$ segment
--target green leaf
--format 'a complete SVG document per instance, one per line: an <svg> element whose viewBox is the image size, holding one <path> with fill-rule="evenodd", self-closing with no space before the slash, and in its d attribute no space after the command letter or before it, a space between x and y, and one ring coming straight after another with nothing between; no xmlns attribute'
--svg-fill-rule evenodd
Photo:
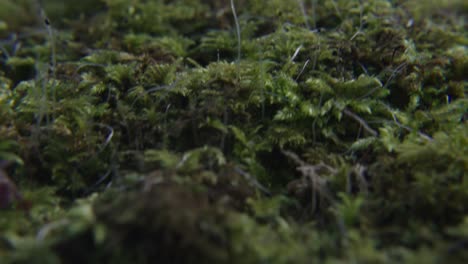
<svg viewBox="0 0 468 264"><path fill-rule="evenodd" d="M388 126L383 127L379 128L380 140L387 150L387 151L392 152L400 145L400 141L399 139L395 137L395 129Z"/></svg>
<svg viewBox="0 0 468 264"><path fill-rule="evenodd" d="M378 138L374 137L366 137L368 138L363 138L356 141L351 145L350 150L355 151L366 149L373 144L378 141Z"/></svg>
<svg viewBox="0 0 468 264"><path fill-rule="evenodd" d="M161 167L166 168L175 168L177 164L179 161L179 155L173 153L167 150L161 150L149 149L144 152L144 159L145 163L151 163L158 162Z"/></svg>
<svg viewBox="0 0 468 264"><path fill-rule="evenodd" d="M229 126L229 127L233 133L236 139L240 141L243 145L249 147L248 140L245 134L242 130L235 126Z"/></svg>
<svg viewBox="0 0 468 264"><path fill-rule="evenodd" d="M352 102L348 105L357 113L362 113L371 114L372 112L371 108L370 103L369 101L350 101Z"/></svg>
<svg viewBox="0 0 468 264"><path fill-rule="evenodd" d="M327 82L321 79L315 78L311 78L306 81L307 86L312 90L320 93L327 94L334 94L334 90L327 84Z"/></svg>
<svg viewBox="0 0 468 264"><path fill-rule="evenodd" d="M210 127L214 128L220 131L225 134L229 133L228 132L228 127L222 122L218 119L214 119L214 118L207 117L206 123L205 124Z"/></svg>

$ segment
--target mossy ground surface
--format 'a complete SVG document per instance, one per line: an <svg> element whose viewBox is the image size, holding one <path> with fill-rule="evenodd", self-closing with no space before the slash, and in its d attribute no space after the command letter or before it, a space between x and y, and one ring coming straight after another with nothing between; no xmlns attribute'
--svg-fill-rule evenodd
<svg viewBox="0 0 468 264"><path fill-rule="evenodd" d="M460 0L387 1L327 0L293 1L137 0L94 0L68 1L0 0L0 159L14 164L4 169L24 198L0 210L0 263L468 263L468 105L467 94L468 66L467 2Z"/></svg>

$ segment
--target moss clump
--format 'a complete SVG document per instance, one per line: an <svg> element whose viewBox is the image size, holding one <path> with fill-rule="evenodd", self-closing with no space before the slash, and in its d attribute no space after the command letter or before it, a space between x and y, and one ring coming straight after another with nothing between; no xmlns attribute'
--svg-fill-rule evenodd
<svg viewBox="0 0 468 264"><path fill-rule="evenodd" d="M234 263L324 263L466 262L468 196L467 64L466 1L350 1L338 0L304 1L234 1L236 15L228 1L179 0L175 1L115 0L83 1L80 7L54 0L42 3L26 1L2 1L0 13L0 159L15 164L5 169L5 177L16 183L30 209L20 210L21 205L9 202L0 212L0 258L7 263L100 263L199 262Z"/></svg>

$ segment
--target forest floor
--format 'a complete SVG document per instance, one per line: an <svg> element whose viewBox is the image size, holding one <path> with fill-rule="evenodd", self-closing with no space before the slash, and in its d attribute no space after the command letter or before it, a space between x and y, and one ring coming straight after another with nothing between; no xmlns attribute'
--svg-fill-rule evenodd
<svg viewBox="0 0 468 264"><path fill-rule="evenodd" d="M0 263L370 263L468 263L468 59L467 0L373 0L369 1L347 0L233 0L90 0L72 1L0 0Z"/></svg>

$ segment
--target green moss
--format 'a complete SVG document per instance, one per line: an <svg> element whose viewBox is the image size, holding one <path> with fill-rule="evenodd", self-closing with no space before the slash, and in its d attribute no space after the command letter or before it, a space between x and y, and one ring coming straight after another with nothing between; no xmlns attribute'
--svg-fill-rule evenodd
<svg viewBox="0 0 468 264"><path fill-rule="evenodd" d="M34 1L0 2L0 160L12 161L0 183L14 181L25 200L0 209L0 258L7 263L111 262L116 263L187 262L218 263L375 263L466 262L468 178L467 99L466 1L352 1L338 0L304 1L233 1L238 14L232 14L230 2L187 0L168 1L122 0L84 1L78 6L52 0L42 6ZM235 28L238 17L240 32Z"/></svg>

